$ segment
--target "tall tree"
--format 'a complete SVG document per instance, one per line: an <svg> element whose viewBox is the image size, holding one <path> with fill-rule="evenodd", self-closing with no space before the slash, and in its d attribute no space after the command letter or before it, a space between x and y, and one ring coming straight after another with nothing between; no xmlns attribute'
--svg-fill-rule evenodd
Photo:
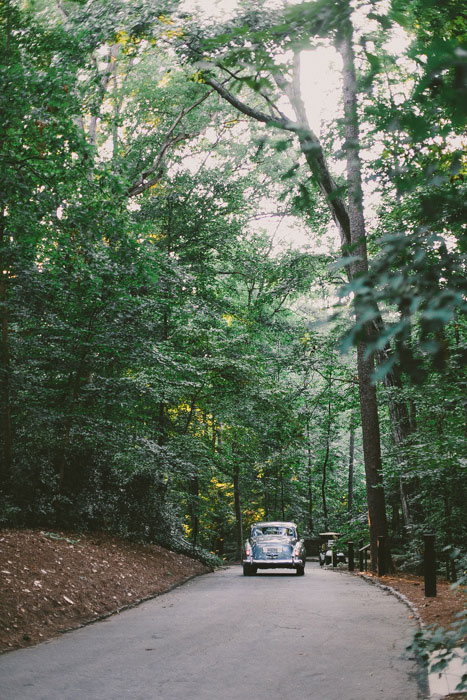
<svg viewBox="0 0 467 700"><path fill-rule="evenodd" d="M347 267L355 297L354 308L360 335L357 347L358 369L371 541L372 559L376 563L377 536L386 536L388 531L381 468L381 454L377 398L373 379L374 363L372 353L368 354L368 345L373 333L374 310L369 319L363 323L368 313L368 289L361 289L361 278L368 272L365 226L363 212L359 150L357 104L357 93L352 42L352 28L348 3L343 1L324 14L320 4L306 3L289 9L285 14L300 35L297 39L286 32L284 41L283 29L275 30L275 24L270 31L251 31L256 40L253 50L245 50L251 58L251 67L258 71L255 78L232 72L232 63L235 67L237 38L223 36L220 43L227 46L223 56L219 56L220 48L211 49L217 69L239 82L251 86L266 103L268 113L256 107L257 97L252 105L243 101L214 76L211 68L203 73L203 81L240 112L259 122L292 133L298 137L300 148L327 202L330 212L340 231L344 252L351 250L353 257ZM303 27L312 35L316 32L334 37L343 57L343 99L345 107L345 130L346 136L348 204L343 198L331 174L320 142L309 126L303 101L300 92L299 63L297 51L292 65L292 80L287 80L275 64L274 59L259 44L266 36L281 45L282 51L288 45L303 41ZM296 122L284 115L271 93L271 79L275 82L288 97L295 112ZM195 58L199 61L203 48L195 44ZM254 11L243 20L250 23L258 17Z"/></svg>

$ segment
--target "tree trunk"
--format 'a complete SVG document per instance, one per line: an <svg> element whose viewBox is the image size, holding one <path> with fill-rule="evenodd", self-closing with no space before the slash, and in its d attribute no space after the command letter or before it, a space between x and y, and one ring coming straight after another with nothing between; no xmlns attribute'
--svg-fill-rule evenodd
<svg viewBox="0 0 467 700"><path fill-rule="evenodd" d="M451 548L453 544L452 510L448 494L448 488L446 480L443 485L443 497L445 521L445 529L446 533L445 546ZM450 555L450 551L448 549L446 564L446 574L448 581L455 582L457 581L457 577L455 563Z"/></svg>
<svg viewBox="0 0 467 700"><path fill-rule="evenodd" d="M233 478L234 492L234 502L236 522L236 561L241 560L242 556L243 542L243 524L241 504L240 472L238 461L235 459L234 464Z"/></svg>
<svg viewBox="0 0 467 700"><path fill-rule="evenodd" d="M343 91L345 122L345 138L350 236L353 254L359 258L351 265L352 280L368 271L365 223L363 209L363 203L357 108L357 87L354 54L352 42L353 31L350 19L347 17L335 43L343 61ZM382 476L379 419L376 392L372 379L374 368L374 356L367 354L367 344L372 332L371 324L363 323L364 334L357 347L357 360L365 469L372 562L372 569L376 570L377 556L377 537L388 535L385 500ZM354 307L357 323L362 323L363 313L363 303L357 291L355 295ZM390 561L385 569L390 570Z"/></svg>
<svg viewBox="0 0 467 700"><path fill-rule="evenodd" d="M411 431L414 432L417 430L417 420L416 405L413 399L409 399L409 411L410 421Z"/></svg>
<svg viewBox="0 0 467 700"><path fill-rule="evenodd" d="M164 446L166 439L166 420L165 405L163 400L158 403L157 420L157 442L159 446Z"/></svg>
<svg viewBox="0 0 467 700"><path fill-rule="evenodd" d="M63 443L58 465L59 482L61 487L63 487L65 479L66 460L69 447L75 407L77 402L81 387L81 383L84 373L84 367L88 351L84 349L74 376L72 393L68 408L68 414L65 421L65 425Z"/></svg>
<svg viewBox="0 0 467 700"><path fill-rule="evenodd" d="M401 524L402 526L399 510L401 503L398 492L393 494L391 501L392 510L391 525L392 533L396 536L400 536L403 534Z"/></svg>
<svg viewBox="0 0 467 700"><path fill-rule="evenodd" d="M348 484L348 510L349 516L352 516L353 510L353 493L354 471L354 443L355 433L354 428L352 422L350 426L349 441L349 461Z"/></svg>
<svg viewBox="0 0 467 700"><path fill-rule="evenodd" d="M280 486L281 508L281 515L283 522L285 519L285 504L284 483L283 470L281 467L280 474Z"/></svg>
<svg viewBox="0 0 467 700"><path fill-rule="evenodd" d="M192 530L192 545L195 549L198 543L199 525L198 505L199 491L199 480L197 474L190 479L189 484L190 508L190 515Z"/></svg>
<svg viewBox="0 0 467 700"><path fill-rule="evenodd" d="M328 530L328 513L325 488L326 484L327 472L327 467L329 459L330 445L331 419L331 404L329 400L328 405L328 422L326 438L326 443L325 458L323 463L322 476L322 481L321 488L323 511L324 527L327 532Z"/></svg>
<svg viewBox="0 0 467 700"><path fill-rule="evenodd" d="M279 470L276 463L275 467L274 468L274 492L273 511L273 515L274 519L277 519L278 507L278 488L279 474Z"/></svg>
<svg viewBox="0 0 467 700"><path fill-rule="evenodd" d="M306 128L297 132L301 149L327 200L328 207L340 233L341 245L345 254L351 248L352 254L360 256L361 260L346 268L349 280L368 271L365 224L363 210L363 201L361 179L361 166L359 152L359 137L357 107L357 89L352 42L353 27L348 17L347 26L337 38L336 44L343 60L343 85L349 202L347 208L338 192L337 186L329 172L320 143L309 127L307 120L306 111L300 92L299 56L295 55L294 75L292 83L282 86L289 98L297 118ZM407 411L405 403L392 400L389 406L393 426L397 413L399 422L403 413ZM394 367L385 377L385 386L402 386L399 374ZM397 429L393 432L396 449L400 446L400 433ZM373 330L372 323L366 325L366 336L370 337ZM380 315L374 323L382 329L382 320ZM357 298L355 305L357 321L360 317ZM367 368L363 367L363 377L367 372ZM369 467L370 474L374 472L374 467ZM375 312L380 313L375 302ZM369 358L370 365L374 363L373 358ZM365 359L362 352L361 359L365 364ZM385 355L381 360L388 360Z"/></svg>
<svg viewBox="0 0 467 700"><path fill-rule="evenodd" d="M299 58L295 58L294 78L291 84L283 87L290 100L298 119L305 127L301 130L296 130L302 151L323 192L326 196L329 209L339 230L344 251L350 244L353 254L360 258L346 269L351 280L368 271L365 223L364 219L357 107L357 88L352 40L353 30L349 16L336 40L336 46L343 59L343 89L348 193L349 199L347 209L338 192L336 184L329 173L319 141L308 126L304 103L300 96ZM366 347L373 330L372 323L366 323L362 340L357 347L357 361L366 481L372 560L372 565L376 568L377 554L377 536L388 534L384 493L382 481L379 421L375 387L371 384L374 367L374 356L366 357ZM363 308L356 293L354 308L357 323L362 320ZM390 550L388 546L387 551L390 560Z"/></svg>
<svg viewBox="0 0 467 700"><path fill-rule="evenodd" d="M349 203L347 209L338 188L329 171L320 142L309 126L303 101L300 94L299 57L296 53L292 82L288 82L281 75L275 76L277 84L289 98L297 118L297 122L292 122L279 111L265 113L246 104L211 76L206 76L206 82L224 99L244 114L258 121L296 134L309 167L326 199L327 205L340 232L341 242L346 253L351 245L353 255L359 256L359 260L346 268L351 280L368 271L365 226L363 213L357 106L357 88L352 40L353 30L349 15L342 18L342 27L336 38L336 45L343 58L343 86ZM376 550L377 536L387 536L387 524L381 470L380 432L375 388L372 384L374 356L366 357L365 351L374 328L370 322L363 326L362 338L357 349L360 401L362 420L363 443L368 501L373 566L376 566ZM354 307L357 323L361 322L365 308L356 294ZM388 558L390 560L390 550L387 546Z"/></svg>
<svg viewBox="0 0 467 700"><path fill-rule="evenodd" d="M13 444L11 420L10 391L10 358L8 312L7 283L9 275L9 265L6 254L7 238L5 231L4 218L0 211L0 314L1 330L0 353L0 391L1 431L3 436L2 445L2 456L0 468L0 484L3 485L8 479L11 471Z"/></svg>
<svg viewBox="0 0 467 700"><path fill-rule="evenodd" d="M372 358L366 358L366 344L360 342L357 349L357 362L359 377L360 401L364 458L366 479L366 487L372 563L372 569L376 571L377 555L377 537L382 536L387 536L388 532L384 491L383 487L379 424L375 386L371 383L371 378L374 368Z"/></svg>
<svg viewBox="0 0 467 700"><path fill-rule="evenodd" d="M262 482L263 490L263 504L265 516L265 520L269 520L271 507L270 502L270 473L269 469L266 464L264 467ZM267 458L264 449L262 455L264 463Z"/></svg>
<svg viewBox="0 0 467 700"><path fill-rule="evenodd" d="M308 525L309 533L312 534L313 532L313 501L312 478L312 457L310 439L310 418L307 413L306 425L307 443L307 462L308 484Z"/></svg>
<svg viewBox="0 0 467 700"><path fill-rule="evenodd" d="M399 469L399 492L403 521L406 533L410 533L413 525L409 504L409 499L410 487L404 480L404 475L406 471L406 462L402 453L403 447L406 440L412 431L410 416L406 402L395 397L401 394L403 387L400 371L397 367L393 367L386 375L384 379L384 385L389 391L388 406L394 445L396 449L396 459ZM380 360L385 361L388 356L384 356Z"/></svg>

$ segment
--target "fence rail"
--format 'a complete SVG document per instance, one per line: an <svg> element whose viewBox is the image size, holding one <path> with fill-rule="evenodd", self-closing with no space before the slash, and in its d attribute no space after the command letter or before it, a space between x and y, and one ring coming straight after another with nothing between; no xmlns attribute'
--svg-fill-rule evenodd
<svg viewBox="0 0 467 700"><path fill-rule="evenodd" d="M359 570L364 571L368 570L368 554L370 547L370 543L364 546L362 538L359 542Z"/></svg>
<svg viewBox="0 0 467 700"><path fill-rule="evenodd" d="M425 597L436 597L437 593L436 584L436 563L435 534L427 533L423 536L424 540L423 561L425 593ZM386 537L381 536L377 538L377 572L380 577L387 573L386 562L387 564ZM370 543L364 545L362 538L358 543L359 563L359 568L360 572L368 570L368 566L370 547ZM349 571L354 571L354 542L348 541L348 565Z"/></svg>

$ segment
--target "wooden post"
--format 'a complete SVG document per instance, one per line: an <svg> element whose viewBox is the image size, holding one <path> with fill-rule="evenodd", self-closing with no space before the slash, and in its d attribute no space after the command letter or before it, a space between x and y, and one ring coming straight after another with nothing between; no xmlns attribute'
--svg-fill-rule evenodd
<svg viewBox="0 0 467 700"><path fill-rule="evenodd" d="M363 539L360 539L358 545L359 543L359 570L362 571L364 570L363 555L363 550L362 552L363 544Z"/></svg>
<svg viewBox="0 0 467 700"><path fill-rule="evenodd" d="M378 576L382 576L387 573L386 548L386 536L379 536L377 540L377 570Z"/></svg>
<svg viewBox="0 0 467 700"><path fill-rule="evenodd" d="M337 552L335 548L333 548L332 553L332 565L334 568L337 567Z"/></svg>
<svg viewBox="0 0 467 700"><path fill-rule="evenodd" d="M350 571L354 571L354 545L353 541L349 541L348 544L348 570Z"/></svg>
<svg viewBox="0 0 467 700"><path fill-rule="evenodd" d="M435 542L435 534L424 534L424 570L425 592L425 597L436 597L437 593L436 586L436 565Z"/></svg>

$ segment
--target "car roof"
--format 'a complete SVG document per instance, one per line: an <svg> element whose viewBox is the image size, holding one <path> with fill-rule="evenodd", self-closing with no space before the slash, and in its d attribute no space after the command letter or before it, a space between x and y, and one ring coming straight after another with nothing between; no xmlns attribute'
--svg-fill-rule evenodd
<svg viewBox="0 0 467 700"><path fill-rule="evenodd" d="M250 527L259 527L272 526L291 527L296 528L297 526L296 524L292 522L278 521L268 521L266 522L256 522Z"/></svg>

